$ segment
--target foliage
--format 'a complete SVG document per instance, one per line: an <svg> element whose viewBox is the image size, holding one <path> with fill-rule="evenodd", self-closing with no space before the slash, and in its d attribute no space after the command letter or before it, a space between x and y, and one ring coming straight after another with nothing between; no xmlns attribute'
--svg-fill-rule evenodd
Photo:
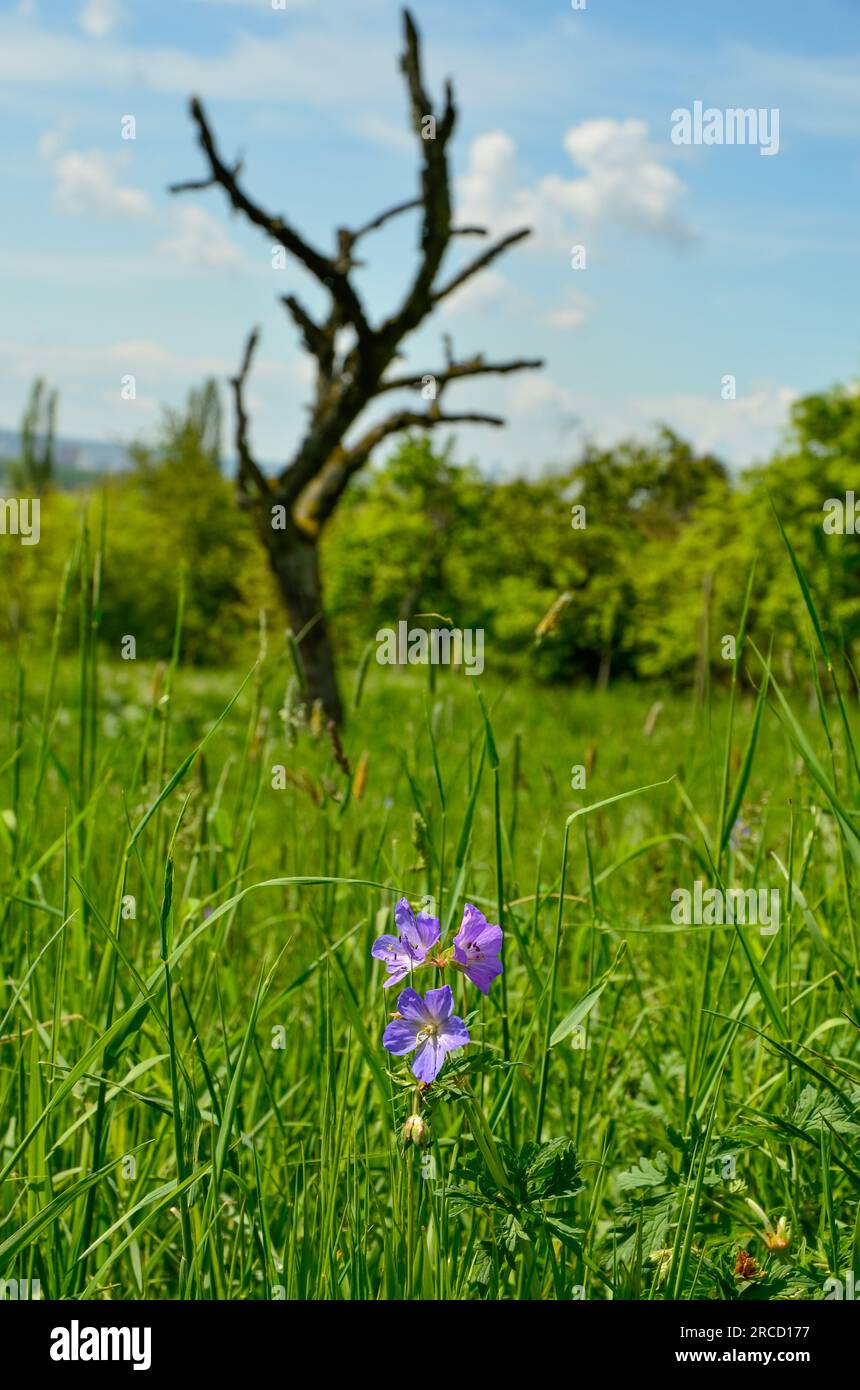
<svg viewBox="0 0 860 1390"><path fill-rule="evenodd" d="M281 616L269 576L247 516L237 508L233 485L219 472L220 408L213 382L191 393L186 412L166 412L154 442L133 445L131 472L105 478L94 498L84 492L49 492L41 501L41 537L38 547L0 547L0 578L16 603L7 613L13 633L26 633L36 645L49 641L54 606L65 566L81 542L83 519L88 512L88 530L103 533L104 543L100 581L100 639L117 655L124 635L136 637L139 657L167 659L171 653L181 575L185 575L184 655L195 664L212 665L253 652L259 611ZM64 632L65 644L73 647L77 636L71 627Z"/></svg>
<svg viewBox="0 0 860 1390"><path fill-rule="evenodd" d="M606 451L590 446L570 469L534 479L489 483L472 466L453 468L451 446L436 456L427 440L411 440L349 496L326 547L329 601L336 628L356 651L379 628L411 613L434 612L450 617L454 626L485 628L489 658L499 670L527 667L541 679L659 677L690 682L703 645L713 675L729 675L720 638L735 634L750 568L756 562L757 579L748 628L762 642L773 632L780 659L791 663L806 642L800 598L782 549L761 543L772 534L771 497L816 594L820 595L834 641L852 652L860 631L860 558L849 538L827 537L822 530L823 504L830 497L843 497L859 455L860 395L840 389L795 404L786 448L768 463L732 477L714 457L697 455L667 428L650 445L628 442ZM561 593L571 596L548 637L535 639L537 628ZM585 507L585 529L573 529L568 519L572 505Z"/></svg>
<svg viewBox="0 0 860 1390"><path fill-rule="evenodd" d="M733 476L711 455L699 455L667 428L650 443L626 442L608 450L589 445L568 468L528 479L489 480L472 463L457 464L453 440L436 449L427 435L405 439L381 466L355 479L323 538L324 599L337 642L347 660L358 661L381 629L405 619L413 626L451 625L484 630L487 666L501 674L526 670L539 680L665 679L685 685L707 669L716 681L730 675L722 638L735 635L750 570L757 567L747 626L759 647L774 637L776 666L790 682L809 633L802 600L782 547L771 544L774 506L822 609L831 643L857 663L860 634L860 555L851 537L824 533L822 508L828 498L844 498L860 451L860 394L839 387L795 402L784 446L770 461ZM127 632L144 634L147 655L169 655L180 564L187 570L186 653L197 664L245 657L261 609L276 630L285 616L250 521L217 466L220 413L211 382L191 397L186 413L167 414L157 440L134 448L134 469L104 482L108 542L102 579L103 637L114 644ZM37 549L0 547L0 572L30 632L48 634L53 600L87 497L52 493L43 499L42 539ZM572 506L585 507L585 529L570 526Z"/></svg>

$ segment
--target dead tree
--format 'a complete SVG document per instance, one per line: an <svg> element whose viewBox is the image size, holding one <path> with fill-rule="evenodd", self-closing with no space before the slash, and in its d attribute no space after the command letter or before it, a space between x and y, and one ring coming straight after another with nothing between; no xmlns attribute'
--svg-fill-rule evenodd
<svg viewBox="0 0 860 1390"><path fill-rule="evenodd" d="M408 90L411 124L417 137L421 160L420 196L394 206L355 230L339 228L333 255L314 248L284 217L267 212L250 198L241 183L242 161L229 165L222 158L200 100L192 97L190 110L209 169L207 178L172 185L173 193L221 186L233 207L313 274L328 296L327 313L315 319L294 294L281 297L316 365L315 392L309 422L297 449L279 474L266 477L251 452L243 391L259 336L256 328L248 337L238 374L231 380L236 420L237 483L241 503L250 508L301 647L309 692L338 723L343 717L330 638L324 612L319 557L320 535L349 483L382 441L400 431L469 422L501 427L503 418L483 413L442 412L440 401L445 388L462 378L542 367L539 359L489 363L480 355L457 362L446 341L446 364L432 372L388 374L406 338L448 297L530 232L526 227L502 237L440 284L442 261L454 238L486 235L485 228L453 226L447 148L457 121L452 86L447 82L443 110L437 117L423 83L419 36L409 11L404 12L404 50L400 63ZM352 280L357 243L398 215L420 209L421 227L418 268L397 310L380 322L372 324ZM378 397L397 391L415 391L423 403L428 377L436 396L423 409L404 406L353 433L353 426Z"/></svg>

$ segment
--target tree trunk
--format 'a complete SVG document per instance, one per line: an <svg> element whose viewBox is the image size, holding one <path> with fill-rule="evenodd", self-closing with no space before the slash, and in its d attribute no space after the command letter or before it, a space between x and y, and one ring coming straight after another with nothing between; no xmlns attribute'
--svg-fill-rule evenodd
<svg viewBox="0 0 860 1390"><path fill-rule="evenodd" d="M265 537L271 567L286 605L292 630L298 640L301 634L299 649L307 681L307 697L309 704L319 699L326 714L339 726L343 724L344 714L337 683L334 655L324 612L318 543L292 527L285 531L267 531Z"/></svg>

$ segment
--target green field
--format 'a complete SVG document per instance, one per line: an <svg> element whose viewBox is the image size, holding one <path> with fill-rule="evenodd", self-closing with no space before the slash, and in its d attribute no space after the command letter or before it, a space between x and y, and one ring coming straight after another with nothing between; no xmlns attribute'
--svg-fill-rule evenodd
<svg viewBox="0 0 860 1390"><path fill-rule="evenodd" d="M484 676L367 666L343 681L349 715L340 752L320 719L301 713L295 661L281 634L270 633L252 673L104 660L84 597L78 655L4 661L0 799L2 1006L0 1010L0 1278L39 1280L43 1297L104 1299L819 1298L838 1296L859 1257L860 956L855 889L860 852L854 698L845 717L820 652L788 687L748 643L733 686L703 697L620 683L601 693ZM415 988L449 982L472 1038L425 1091L380 1042L397 997L369 952L400 898L432 899L448 943L469 901L504 928L503 973L485 1001L461 973L424 967ZM673 891L709 887L780 889L779 929L672 922ZM403 1141L403 1121L416 1108L429 1123L426 1145Z"/></svg>

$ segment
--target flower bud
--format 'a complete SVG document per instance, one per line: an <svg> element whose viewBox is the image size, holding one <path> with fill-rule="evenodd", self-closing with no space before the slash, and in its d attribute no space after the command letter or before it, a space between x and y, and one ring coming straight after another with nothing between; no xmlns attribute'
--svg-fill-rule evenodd
<svg viewBox="0 0 860 1390"><path fill-rule="evenodd" d="M782 1255L788 1250L791 1240L791 1231L783 1215L778 1221L776 1229L766 1232L764 1238L768 1249L771 1253Z"/></svg>
<svg viewBox="0 0 860 1390"><path fill-rule="evenodd" d="M745 1250L739 1249L737 1255L734 1271L734 1275L744 1280L750 1280L758 1276L760 1272L756 1260Z"/></svg>
<svg viewBox="0 0 860 1390"><path fill-rule="evenodd" d="M430 1135L429 1126L420 1114L414 1113L407 1118L403 1128L403 1138L406 1143L411 1142L419 1147L425 1147L430 1141Z"/></svg>

